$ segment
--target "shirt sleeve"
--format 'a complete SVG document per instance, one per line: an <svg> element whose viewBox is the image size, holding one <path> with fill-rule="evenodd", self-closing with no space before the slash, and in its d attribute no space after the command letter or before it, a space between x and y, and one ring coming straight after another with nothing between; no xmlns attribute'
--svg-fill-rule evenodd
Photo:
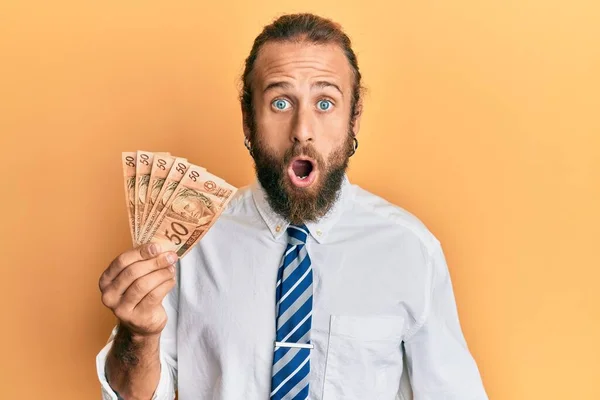
<svg viewBox="0 0 600 400"><path fill-rule="evenodd" d="M404 342L407 368L415 400L488 400L476 363L467 346L460 324L450 276L441 245L438 241L429 259L430 280L424 314L414 330L408 332Z"/></svg>
<svg viewBox="0 0 600 400"><path fill-rule="evenodd" d="M177 273L177 284L165 297L163 301L163 305L166 311L168 318L167 324L161 334L160 343L160 364L161 370L159 382L154 394L151 400L173 400L175 397L175 392L177 388L177 352L176 331L178 314L179 290L179 262L176 269ZM97 374L101 386L102 400L123 400L111 387L108 382L105 372L106 358L111 347L117 331L117 325L113 329L107 342L103 349L97 354L96 361Z"/></svg>

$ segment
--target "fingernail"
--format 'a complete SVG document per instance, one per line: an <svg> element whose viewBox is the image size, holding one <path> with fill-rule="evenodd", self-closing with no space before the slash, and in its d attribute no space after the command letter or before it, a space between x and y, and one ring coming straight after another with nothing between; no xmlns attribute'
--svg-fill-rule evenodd
<svg viewBox="0 0 600 400"><path fill-rule="evenodd" d="M175 269L176 268L172 265L169 266L169 271L172 273L174 273Z"/></svg>
<svg viewBox="0 0 600 400"><path fill-rule="evenodd" d="M177 258L175 254L174 253L170 253L167 255L167 259L170 264L175 263L177 260Z"/></svg>
<svg viewBox="0 0 600 400"><path fill-rule="evenodd" d="M154 256L158 254L158 246L155 244L151 244L149 248L149 251L152 256Z"/></svg>

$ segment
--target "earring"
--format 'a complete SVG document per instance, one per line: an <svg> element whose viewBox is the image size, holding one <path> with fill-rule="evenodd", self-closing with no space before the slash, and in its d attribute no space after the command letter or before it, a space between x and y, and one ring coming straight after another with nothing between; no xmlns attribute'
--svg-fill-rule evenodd
<svg viewBox="0 0 600 400"><path fill-rule="evenodd" d="M252 157L253 157L253 153L250 140L249 140L247 136L244 141L244 144L247 149Z"/></svg>
<svg viewBox="0 0 600 400"><path fill-rule="evenodd" d="M354 138L353 136L353 141L354 143L353 148L349 156L349 157L353 156L358 148L358 141L355 136Z"/></svg>

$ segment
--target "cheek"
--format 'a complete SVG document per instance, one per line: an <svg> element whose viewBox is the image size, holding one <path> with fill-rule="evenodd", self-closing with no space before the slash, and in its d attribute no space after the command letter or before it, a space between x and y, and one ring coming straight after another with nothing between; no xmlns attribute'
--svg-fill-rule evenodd
<svg viewBox="0 0 600 400"><path fill-rule="evenodd" d="M257 112L256 119L256 124L258 132L263 136L275 141L284 140L289 137L289 131L291 128L290 118L285 115L267 111Z"/></svg>
<svg viewBox="0 0 600 400"><path fill-rule="evenodd" d="M320 115L317 119L319 123L324 134L331 137L333 141L338 140L348 133L349 119L349 114L344 108L335 109L333 112Z"/></svg>
<svg viewBox="0 0 600 400"><path fill-rule="evenodd" d="M338 150L347 140L349 130L347 118L323 118L320 130L320 144L323 155L325 159L332 153Z"/></svg>

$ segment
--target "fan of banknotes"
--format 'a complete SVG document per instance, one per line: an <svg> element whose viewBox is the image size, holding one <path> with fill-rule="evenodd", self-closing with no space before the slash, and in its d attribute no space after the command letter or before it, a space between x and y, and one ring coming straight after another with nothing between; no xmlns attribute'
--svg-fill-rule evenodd
<svg viewBox="0 0 600 400"><path fill-rule="evenodd" d="M150 242L160 243L162 251L176 251L179 257L185 256L190 250L207 232L217 220L237 189L220 178L210 173L204 168L190 163L184 158L171 156L170 153L155 153L146 151L122 152L122 160L127 209L129 218L132 241L135 246Z"/></svg>

